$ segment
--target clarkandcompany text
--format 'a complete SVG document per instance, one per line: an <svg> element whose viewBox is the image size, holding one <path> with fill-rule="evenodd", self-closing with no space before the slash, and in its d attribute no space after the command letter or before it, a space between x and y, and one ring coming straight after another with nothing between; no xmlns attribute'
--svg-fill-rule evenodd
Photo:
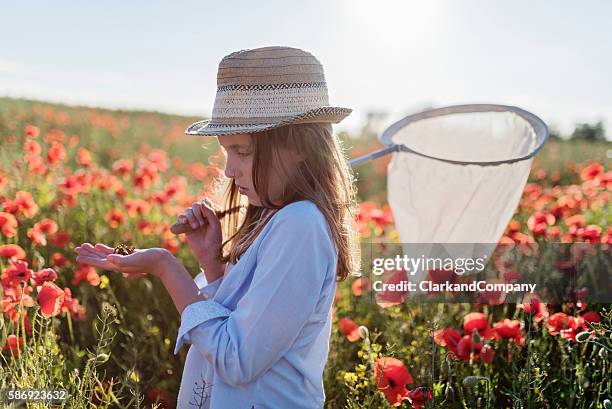
<svg viewBox="0 0 612 409"><path fill-rule="evenodd" d="M418 283L418 289L423 292L507 292L505 293L517 292L526 293L524 292L534 293L537 284L527 283L492 283L485 281L476 281L465 283L453 283L448 281L440 283L426 280ZM379 280L373 282L373 289L378 292L417 292L417 283L404 280L394 283L387 283Z"/></svg>

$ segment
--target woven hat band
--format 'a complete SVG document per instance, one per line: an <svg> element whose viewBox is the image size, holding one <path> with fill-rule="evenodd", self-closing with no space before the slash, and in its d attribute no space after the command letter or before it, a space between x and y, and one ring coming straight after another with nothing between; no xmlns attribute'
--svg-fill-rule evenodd
<svg viewBox="0 0 612 409"><path fill-rule="evenodd" d="M234 89L218 91L212 114L213 122L217 124L230 123L241 118L250 118L251 123L270 123L300 114L315 108L329 105L327 86L323 83L303 83L299 84L286 84L275 86L266 85L252 89Z"/></svg>

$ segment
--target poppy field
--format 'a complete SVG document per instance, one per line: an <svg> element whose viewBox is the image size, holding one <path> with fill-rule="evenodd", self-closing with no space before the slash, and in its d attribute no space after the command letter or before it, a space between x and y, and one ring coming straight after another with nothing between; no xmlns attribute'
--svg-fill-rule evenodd
<svg viewBox="0 0 612 409"><path fill-rule="evenodd" d="M74 248L85 242L116 246L163 247L172 252L195 277L200 270L182 235L174 235L169 228L184 209L215 189L223 168L223 157L215 140L185 137L182 130L196 119L150 112L102 110L0 98L0 347L0 389L63 389L69 396L62 404L68 408L174 408L187 349L173 354L180 317L161 283L150 277L128 280L119 273L76 263ZM367 275L339 282L333 308L333 328L324 380L327 408L612 408L612 304L586 302L578 293L572 302L551 304L534 297L515 304L409 303L409 295L383 305L377 302ZM551 140L537 156L520 203L500 242L510 244L564 243L568 245L586 243L608 248L612 243L612 216L609 205L612 194L612 171L607 153L611 144ZM363 241L400 242L385 193L387 157L356 168L360 204L359 227ZM376 140L340 135L349 157L356 157L381 147ZM28 408L49 407L43 402L29 402ZM550 271L565 271L569 266L550 265ZM507 281L521 271L508 270Z"/></svg>

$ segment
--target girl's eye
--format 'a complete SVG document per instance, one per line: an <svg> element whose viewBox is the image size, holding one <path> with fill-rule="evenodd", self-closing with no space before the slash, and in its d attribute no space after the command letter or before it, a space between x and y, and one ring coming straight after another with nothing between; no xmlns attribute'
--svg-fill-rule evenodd
<svg viewBox="0 0 612 409"><path fill-rule="evenodd" d="M250 154L250 152L237 152L237 155L241 157L248 157Z"/></svg>

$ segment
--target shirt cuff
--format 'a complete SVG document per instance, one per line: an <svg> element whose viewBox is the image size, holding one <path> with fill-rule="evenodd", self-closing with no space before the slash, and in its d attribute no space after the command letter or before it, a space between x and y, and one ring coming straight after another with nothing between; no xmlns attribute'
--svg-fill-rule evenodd
<svg viewBox="0 0 612 409"><path fill-rule="evenodd" d="M205 322L217 318L227 317L233 312L221 304L214 301L210 301L198 301L186 306L181 315L181 324L179 328L174 353L176 355L184 343L191 343L188 332L192 329Z"/></svg>
<svg viewBox="0 0 612 409"><path fill-rule="evenodd" d="M202 287L199 289L200 294L204 294L206 297L206 299L212 299L216 293L222 281L224 276L222 276L211 283L206 284ZM196 281L198 288L200 284ZM205 278L204 277L202 281L206 282Z"/></svg>

